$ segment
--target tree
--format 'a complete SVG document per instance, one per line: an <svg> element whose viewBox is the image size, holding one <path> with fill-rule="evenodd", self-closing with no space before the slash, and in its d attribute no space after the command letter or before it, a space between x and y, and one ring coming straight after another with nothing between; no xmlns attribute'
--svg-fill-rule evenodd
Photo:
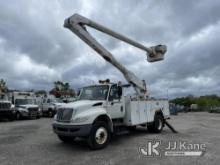
<svg viewBox="0 0 220 165"><path fill-rule="evenodd" d="M54 87L50 92L50 94L52 94L57 97L62 97L71 96L71 97L75 96L75 92L74 89L71 89L69 83L67 82L55 81L54 83Z"/></svg>
<svg viewBox="0 0 220 165"><path fill-rule="evenodd" d="M208 106L220 106L220 97L216 95L212 94L214 95L208 95L197 97L190 97L190 96L188 97L176 98L170 101L173 103L180 105L188 106L188 107L192 104L197 104L199 106L203 106L201 107Z"/></svg>
<svg viewBox="0 0 220 165"><path fill-rule="evenodd" d="M39 90L35 92L36 96L46 96L47 94L48 93L44 90Z"/></svg>
<svg viewBox="0 0 220 165"><path fill-rule="evenodd" d="M2 79L0 81L0 93L4 93L8 91L8 88L5 81Z"/></svg>

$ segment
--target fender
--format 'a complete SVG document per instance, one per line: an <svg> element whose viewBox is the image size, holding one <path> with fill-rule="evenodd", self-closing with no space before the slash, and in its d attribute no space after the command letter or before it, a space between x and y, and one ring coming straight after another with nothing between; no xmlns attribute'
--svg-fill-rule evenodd
<svg viewBox="0 0 220 165"><path fill-rule="evenodd" d="M97 121L105 121L109 126L112 133L113 131L113 123L111 119L110 115L106 114L101 114L103 115L99 115L94 121L93 124Z"/></svg>
<svg viewBox="0 0 220 165"><path fill-rule="evenodd" d="M159 109L155 111L155 115L158 115L156 114L161 115L164 119L164 115L162 110L160 109Z"/></svg>

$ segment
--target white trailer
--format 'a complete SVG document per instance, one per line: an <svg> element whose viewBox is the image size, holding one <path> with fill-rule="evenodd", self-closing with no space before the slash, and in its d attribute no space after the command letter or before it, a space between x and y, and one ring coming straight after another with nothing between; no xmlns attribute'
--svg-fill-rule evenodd
<svg viewBox="0 0 220 165"><path fill-rule="evenodd" d="M110 80L100 81L99 84L94 85L82 88L77 101L61 106L58 110L54 118L53 127L54 131L62 141L67 142L71 141L76 137L83 137L87 138L89 146L93 149L100 149L106 147L112 134L125 129L133 130L138 126L147 127L150 132L160 133L162 131L167 119L170 117L168 100L156 99L150 99L147 93L145 81L138 79L135 75L116 60L112 54L108 51L97 41L90 35L86 29L86 25L114 37L147 52L147 58L148 62L153 62L163 60L166 49L166 45L159 45L148 48L124 36L109 29L78 14L74 14L74 15L65 20L64 26L68 28L99 54L105 60L110 63L120 71L124 76L128 83L127 85L122 85L120 82L116 83L111 83ZM133 87L137 94L129 96L124 94L128 87Z"/></svg>

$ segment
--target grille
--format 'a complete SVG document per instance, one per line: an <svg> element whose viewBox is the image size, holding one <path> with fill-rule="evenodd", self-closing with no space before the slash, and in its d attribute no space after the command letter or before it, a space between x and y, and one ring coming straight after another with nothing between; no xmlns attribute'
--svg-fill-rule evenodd
<svg viewBox="0 0 220 165"><path fill-rule="evenodd" d="M10 103L0 103L0 110L3 109L1 110L10 109L11 105Z"/></svg>
<svg viewBox="0 0 220 165"><path fill-rule="evenodd" d="M34 116L36 116L38 112L38 108L28 108L29 115Z"/></svg>
<svg viewBox="0 0 220 165"><path fill-rule="evenodd" d="M31 112L37 112L38 110L38 108L28 108L28 111Z"/></svg>
<svg viewBox="0 0 220 165"><path fill-rule="evenodd" d="M70 121L72 117L73 109L69 108L59 108L57 112L57 121L66 122L70 122Z"/></svg>

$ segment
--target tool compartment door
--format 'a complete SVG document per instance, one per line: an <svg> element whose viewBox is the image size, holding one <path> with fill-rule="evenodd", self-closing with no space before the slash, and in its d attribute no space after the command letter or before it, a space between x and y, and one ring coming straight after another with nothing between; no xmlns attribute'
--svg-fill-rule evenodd
<svg viewBox="0 0 220 165"><path fill-rule="evenodd" d="M138 108L139 106L140 119L139 123L141 124L142 123L146 123L148 121L148 117L147 102L145 101L138 101L139 103Z"/></svg>

